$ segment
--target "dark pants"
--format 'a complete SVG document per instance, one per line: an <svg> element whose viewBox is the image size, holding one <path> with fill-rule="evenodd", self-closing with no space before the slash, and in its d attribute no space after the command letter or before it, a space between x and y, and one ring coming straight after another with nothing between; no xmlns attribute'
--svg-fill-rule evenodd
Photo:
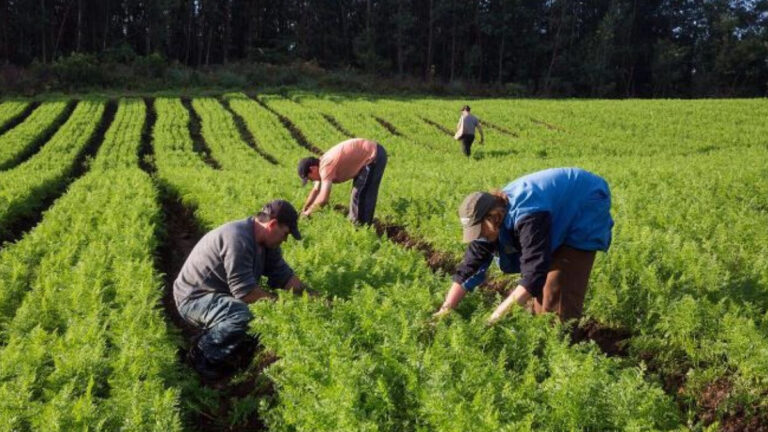
<svg viewBox="0 0 768 432"><path fill-rule="evenodd" d="M562 246L553 253L552 262L541 296L534 298L534 314L540 314L550 312L556 313L562 321L578 318L581 316L591 270L595 259L596 251L583 251L566 246Z"/></svg>
<svg viewBox="0 0 768 432"><path fill-rule="evenodd" d="M348 217L352 222L362 224L371 224L373 221L379 188L387 162L387 155L383 146L377 143L377 149L376 156L372 162L364 167L353 180L353 188L351 194Z"/></svg>
<svg viewBox="0 0 768 432"><path fill-rule="evenodd" d="M212 293L196 299L184 301L178 308L180 315L187 321L203 331L197 342L197 346L208 360L214 363L219 363L228 359L246 339L248 325L253 316L246 303L229 295L221 293Z"/></svg>
<svg viewBox="0 0 768 432"><path fill-rule="evenodd" d="M473 134L465 134L460 137L460 138L465 156L470 157L471 150L471 146L474 141L475 137Z"/></svg>

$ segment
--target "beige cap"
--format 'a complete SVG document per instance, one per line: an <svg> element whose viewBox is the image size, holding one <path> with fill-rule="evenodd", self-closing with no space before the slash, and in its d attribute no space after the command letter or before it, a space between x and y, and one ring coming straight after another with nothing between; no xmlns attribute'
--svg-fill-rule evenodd
<svg viewBox="0 0 768 432"><path fill-rule="evenodd" d="M458 211L463 230L463 242L468 243L475 240L480 237L481 231L481 223L483 219L493 206L496 200L492 194L484 192L474 192L466 197L460 206Z"/></svg>

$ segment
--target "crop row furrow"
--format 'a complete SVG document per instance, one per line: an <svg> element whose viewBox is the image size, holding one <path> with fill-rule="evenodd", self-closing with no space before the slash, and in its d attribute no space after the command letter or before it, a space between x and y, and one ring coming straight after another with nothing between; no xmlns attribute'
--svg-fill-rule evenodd
<svg viewBox="0 0 768 432"><path fill-rule="evenodd" d="M0 103L0 135L2 135L22 122L39 105L39 102L31 102L10 100Z"/></svg>
<svg viewBox="0 0 768 432"><path fill-rule="evenodd" d="M67 118L74 108L75 102L55 101L41 104L21 123L0 137L0 171L9 169L34 153L45 143Z"/></svg>
<svg viewBox="0 0 768 432"><path fill-rule="evenodd" d="M0 241L18 238L20 234L38 221L42 210L64 191L72 176L76 177L83 174L84 168L82 164L86 156L94 154L109 123L114 109L113 104L108 105L98 100L84 100L79 103L67 121L37 154L11 170L0 173ZM105 106L109 108L104 116Z"/></svg>

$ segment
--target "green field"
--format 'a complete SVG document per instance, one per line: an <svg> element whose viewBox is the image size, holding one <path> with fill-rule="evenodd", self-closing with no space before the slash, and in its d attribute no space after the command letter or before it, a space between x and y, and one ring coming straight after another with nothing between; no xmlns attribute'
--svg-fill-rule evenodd
<svg viewBox="0 0 768 432"><path fill-rule="evenodd" d="M471 100L472 111L485 124L486 144L475 143L471 160L464 157L451 135L465 100L406 98L292 92L281 94L226 94L215 97L159 97L111 99L98 96L40 101L0 101L0 265L0 431L145 430L409 431L624 430L765 430L768 426L768 110L767 100ZM300 207L306 194L296 174L296 161L352 136L372 138L385 146L390 158L379 195L376 228L356 228L344 219L350 185L335 186L330 208L299 223L305 239L284 244L285 256L300 278L332 301L282 296L277 303L255 303L252 327L265 347L250 369L219 391L204 387L178 356L187 343L166 295L184 257L201 233L227 221L246 217L272 198L285 198ZM534 317L520 308L490 329L483 324L512 278L493 273L493 283L467 298L453 316L435 323L430 318L450 284L450 270L463 254L457 208L466 193L500 187L525 173L558 166L579 166L607 179L613 196L614 240L609 253L597 255L581 325L585 337L575 342L550 317Z"/></svg>

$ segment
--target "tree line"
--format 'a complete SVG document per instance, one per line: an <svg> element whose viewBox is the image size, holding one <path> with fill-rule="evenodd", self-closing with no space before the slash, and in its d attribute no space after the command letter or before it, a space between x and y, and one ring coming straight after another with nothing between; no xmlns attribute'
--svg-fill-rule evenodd
<svg viewBox="0 0 768 432"><path fill-rule="evenodd" d="M328 69L352 69L389 77L415 77L426 82L494 84L540 96L625 97L766 96L768 89L768 0L302 0L0 0L0 64L22 65L48 64L78 52L111 59L153 55L193 68L237 62L287 63L310 60Z"/></svg>

